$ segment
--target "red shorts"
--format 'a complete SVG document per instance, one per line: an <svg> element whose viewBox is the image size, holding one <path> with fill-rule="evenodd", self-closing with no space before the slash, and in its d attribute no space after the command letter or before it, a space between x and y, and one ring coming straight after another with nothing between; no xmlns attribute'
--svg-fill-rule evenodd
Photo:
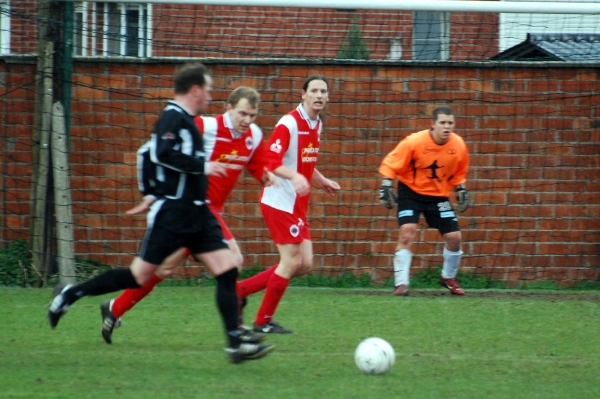
<svg viewBox="0 0 600 399"><path fill-rule="evenodd" d="M296 213L290 214L261 203L260 208L271 235L275 244L298 244L305 240L311 240L309 225L304 214Z"/></svg>
<svg viewBox="0 0 600 399"><path fill-rule="evenodd" d="M226 224L223 218L223 211L219 211L217 210L213 207L209 205L208 206L209 210L210 210L218 222L221 228L224 239L228 241L234 239L233 235Z"/></svg>

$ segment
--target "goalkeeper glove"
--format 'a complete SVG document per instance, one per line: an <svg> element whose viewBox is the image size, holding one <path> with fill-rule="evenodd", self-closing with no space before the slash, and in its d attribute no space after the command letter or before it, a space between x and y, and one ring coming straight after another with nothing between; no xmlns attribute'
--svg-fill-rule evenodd
<svg viewBox="0 0 600 399"><path fill-rule="evenodd" d="M462 213L463 212L467 210L469 206L469 194L465 187L462 184L455 187L457 206L458 211Z"/></svg>
<svg viewBox="0 0 600 399"><path fill-rule="evenodd" d="M396 197L394 193L393 183L392 179L384 178L381 187L379 191L379 199L382 204L388 209L392 209L396 201Z"/></svg>

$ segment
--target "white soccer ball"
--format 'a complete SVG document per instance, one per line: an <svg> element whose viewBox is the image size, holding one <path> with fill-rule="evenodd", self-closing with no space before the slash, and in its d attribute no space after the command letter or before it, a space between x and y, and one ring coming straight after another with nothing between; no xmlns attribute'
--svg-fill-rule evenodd
<svg viewBox="0 0 600 399"><path fill-rule="evenodd" d="M372 337L364 340L357 346L355 353L355 362L358 368L365 374L381 375L387 373L395 363L395 351L389 343L381 338Z"/></svg>

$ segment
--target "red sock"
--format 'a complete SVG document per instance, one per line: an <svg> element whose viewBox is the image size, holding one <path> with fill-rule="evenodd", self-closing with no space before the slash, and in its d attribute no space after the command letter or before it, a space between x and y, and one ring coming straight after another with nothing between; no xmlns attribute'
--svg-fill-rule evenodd
<svg viewBox="0 0 600 399"><path fill-rule="evenodd" d="M266 288L268 284L269 280L274 273L278 265L276 264L269 268L253 276L241 281L238 281L236 289L238 297L246 297L252 294L260 291Z"/></svg>
<svg viewBox="0 0 600 399"><path fill-rule="evenodd" d="M139 288L126 289L121 295L114 300L111 311L116 318L120 318L125 313L132 308L141 300L151 292L156 285L162 281L161 278L154 274L148 282Z"/></svg>
<svg viewBox="0 0 600 399"><path fill-rule="evenodd" d="M273 273L266 287L266 291L256 317L255 322L256 325L262 325L271 321L278 305L285 292L290 280Z"/></svg>

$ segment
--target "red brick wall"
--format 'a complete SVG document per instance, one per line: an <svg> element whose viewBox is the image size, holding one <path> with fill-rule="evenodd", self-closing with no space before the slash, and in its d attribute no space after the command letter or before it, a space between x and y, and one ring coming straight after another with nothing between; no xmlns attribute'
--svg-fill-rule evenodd
<svg viewBox="0 0 600 399"><path fill-rule="evenodd" d="M323 73L330 78L330 102L324 116L325 128L318 167L325 175L340 182L344 190L333 198L314 190L310 214L316 269L323 272L371 272L378 278L389 277L397 232L393 214L378 203L376 190L381 182L376 170L384 155L409 133L429 127L429 115L435 105L448 104L458 115L457 131L465 138L472 156L468 183L475 205L459 217L464 239L463 269L516 284L524 280L551 279L567 284L580 280L598 280L600 229L600 184L596 178L600 164L599 70L583 67L465 66L457 63L445 66L409 65L351 65L211 62L210 66L215 80L214 102L209 113L221 113L229 91L242 84L256 87L262 95L261 113L257 122L268 136L277 119L300 102L300 89L304 78L311 73ZM139 198L135 184L135 149L146 140L165 100L171 97L171 77L176 63L118 63L85 61L75 63L71 133L71 179L77 256L96 258L114 265L127 266L144 230L144 218L123 215ZM33 64L0 63L1 87L0 115L3 149L0 159L0 218L2 241L28 237L31 133L33 118ZM277 253L257 209L258 185L248 178L241 181L226 210L227 219L246 257L246 266L257 262L266 266L277 262ZM441 264L442 243L436 231L422 228L414 248L413 271Z"/></svg>
<svg viewBox="0 0 600 399"><path fill-rule="evenodd" d="M22 54L30 54L37 53L38 20L37 15L39 1L33 0L10 1L10 29L11 53Z"/></svg>
<svg viewBox="0 0 600 399"><path fill-rule="evenodd" d="M370 59L383 60L389 55L391 39L399 40L402 46L402 60L412 60L412 12L367 10L350 11L326 9L273 8L209 6L155 5L154 13L153 56L224 57L323 58L336 58L341 46L346 42L351 23L356 20L361 30L361 35L370 52ZM497 14L485 13L451 13L450 60L479 60L486 59L498 53L498 41L499 19Z"/></svg>
<svg viewBox="0 0 600 399"><path fill-rule="evenodd" d="M217 6L199 6L176 4L153 4L152 55L156 57L281 58L335 58L341 47L346 42L351 23L355 21L359 24L362 38L370 50L370 59L385 60L390 50L390 39L396 39L402 44L403 60L412 60L412 11L370 10L351 11L327 9L276 8ZM492 13L457 13L451 13L450 34L450 60L484 60L498 53L499 16ZM11 36L13 54L29 54L37 52L37 1L11 2ZM97 19L96 45L99 49L102 44L101 28L103 21L101 13ZM91 49L93 32L89 31L88 45ZM88 21L91 30L91 17Z"/></svg>

